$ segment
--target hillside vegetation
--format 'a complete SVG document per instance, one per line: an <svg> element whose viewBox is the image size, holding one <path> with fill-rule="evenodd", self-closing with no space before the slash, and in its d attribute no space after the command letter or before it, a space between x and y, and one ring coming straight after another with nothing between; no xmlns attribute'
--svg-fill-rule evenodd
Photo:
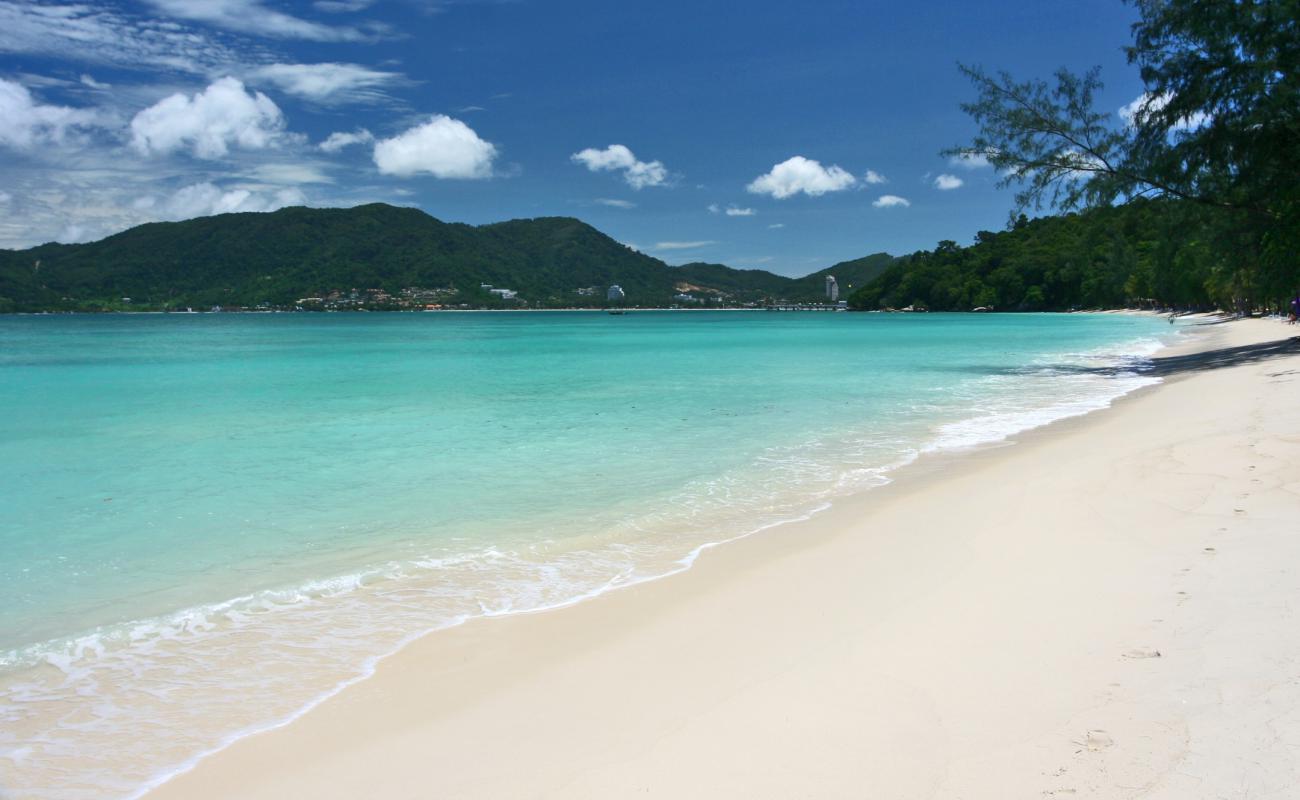
<svg viewBox="0 0 1300 800"><path fill-rule="evenodd" d="M943 240L933 251L922 251L895 260L883 273L854 292L849 299L850 307L861 310L919 307L935 310L967 311L980 307L1003 311L1024 311L1130 307L1231 308L1240 296L1250 296L1246 266L1254 243L1234 240L1233 228L1204 224L1205 211L1179 201L1138 199L1121 206L1099 208L1080 213L1029 220L1023 216L1006 232L980 232L970 247Z"/></svg>
<svg viewBox="0 0 1300 800"><path fill-rule="evenodd" d="M286 208L276 212L229 214L172 223L146 224L93 243L72 245L49 244L22 251L0 251L0 310L17 311L146 308L293 306L299 299L354 290L378 290L394 295L413 286L442 291L438 298L448 304L481 307L563 307L604 305L607 286L621 284L629 305L665 306L685 290L702 304L729 305L769 300L818 301L824 295L822 272L798 280L759 270L736 270L720 265L696 264L674 267L627 247L577 219L560 217L518 220L480 226L444 223L416 209L374 204L347 209ZM844 265L844 273L863 281L893 260L884 254ZM519 300L505 300L480 287L484 284L516 291Z"/></svg>

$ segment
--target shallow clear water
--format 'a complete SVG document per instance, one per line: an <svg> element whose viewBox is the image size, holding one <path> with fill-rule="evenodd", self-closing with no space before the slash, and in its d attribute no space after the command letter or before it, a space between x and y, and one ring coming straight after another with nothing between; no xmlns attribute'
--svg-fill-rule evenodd
<svg viewBox="0 0 1300 800"><path fill-rule="evenodd" d="M888 473L926 450L971 446L1094 408L1155 379L1141 375L1142 361L1172 329L1161 319L1118 315L1003 315L645 312L620 316L586 313L61 316L0 318L0 792L36 797L130 796L239 735L284 721L372 668L374 661L415 636L475 616L547 608L686 568L700 548L815 513L834 497L889 481Z"/></svg>

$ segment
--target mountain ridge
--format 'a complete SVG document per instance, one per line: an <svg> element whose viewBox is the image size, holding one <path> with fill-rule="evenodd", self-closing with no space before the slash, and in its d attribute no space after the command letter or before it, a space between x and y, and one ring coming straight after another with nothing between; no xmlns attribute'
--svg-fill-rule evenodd
<svg viewBox="0 0 1300 800"><path fill-rule="evenodd" d="M345 209L290 207L271 212L241 212L173 222L147 223L83 245L50 243L23 250L0 250L0 311L109 310L226 307L292 307L304 298L365 289L366 305L382 305L411 295L411 289L442 290L439 305L458 307L576 307L604 305L607 286L618 283L625 290L627 305L747 305L770 301L813 302L824 299L824 276L841 268L859 284L884 271L894 258L883 253L829 267L798 279L759 270L740 270L718 264L671 265L620 243L573 216L517 219L475 226L440 220L418 209L375 203ZM485 285L518 293L514 300L492 293Z"/></svg>

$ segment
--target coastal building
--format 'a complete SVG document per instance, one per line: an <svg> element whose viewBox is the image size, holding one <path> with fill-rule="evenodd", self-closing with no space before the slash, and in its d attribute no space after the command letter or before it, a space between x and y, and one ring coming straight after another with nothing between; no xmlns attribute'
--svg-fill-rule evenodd
<svg viewBox="0 0 1300 800"><path fill-rule="evenodd" d="M622 302L625 298L625 291L618 285L611 285L607 292L607 302Z"/></svg>
<svg viewBox="0 0 1300 800"><path fill-rule="evenodd" d="M498 296L504 300L509 300L516 299L517 293L515 290L500 288L490 288L489 292Z"/></svg>
<svg viewBox="0 0 1300 800"><path fill-rule="evenodd" d="M839 296L839 288L836 279L833 275L827 275L825 281L825 291L828 301L832 303L837 303Z"/></svg>

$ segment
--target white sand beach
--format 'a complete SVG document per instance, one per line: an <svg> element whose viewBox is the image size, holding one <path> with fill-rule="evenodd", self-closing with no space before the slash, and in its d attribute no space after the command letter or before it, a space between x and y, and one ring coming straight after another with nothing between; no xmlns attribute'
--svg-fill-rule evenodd
<svg viewBox="0 0 1300 800"><path fill-rule="evenodd" d="M1300 777L1300 339L1280 321L1246 320L1207 325L1158 359L1164 383L1124 398L1109 409L1023 434L1011 445L924 459L899 473L895 484L844 500L816 517L708 551L690 571L555 611L476 621L426 637L381 663L377 672L282 728L243 739L152 792L149 798L892 798L1294 798Z"/></svg>

